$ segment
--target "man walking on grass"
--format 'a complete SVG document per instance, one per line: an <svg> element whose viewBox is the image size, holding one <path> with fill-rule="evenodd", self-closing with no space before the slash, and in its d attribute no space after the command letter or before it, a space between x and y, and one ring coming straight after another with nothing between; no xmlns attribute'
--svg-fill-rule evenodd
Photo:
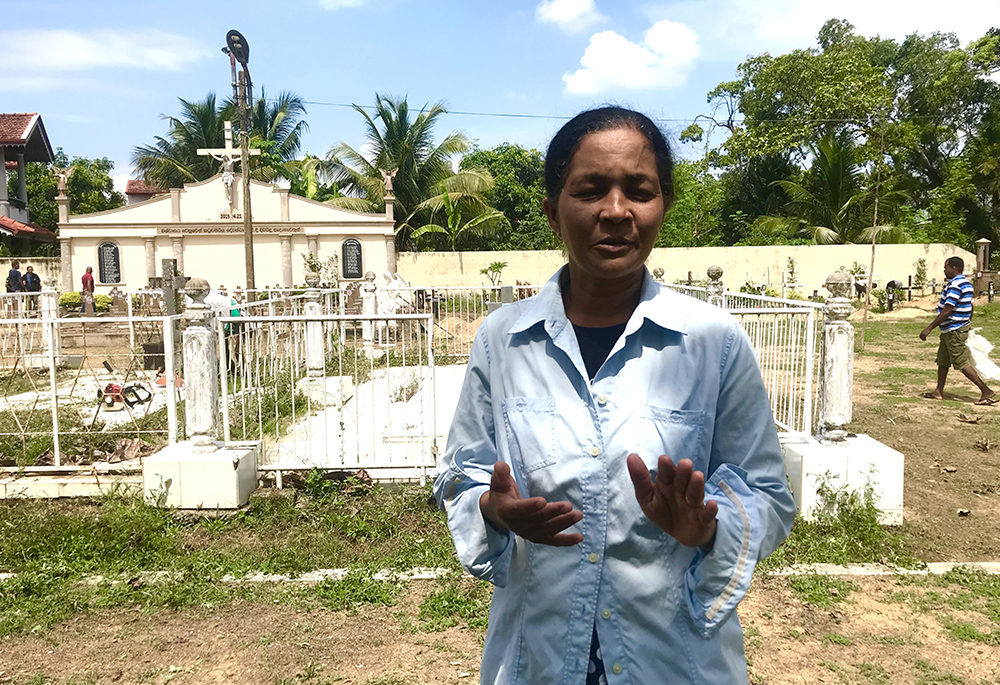
<svg viewBox="0 0 1000 685"><path fill-rule="evenodd" d="M995 393L984 382L973 365L967 342L973 308L974 289L971 283L964 275L964 261L956 256L945 261L944 272L947 281L938 306L938 315L920 334L921 340L925 340L934 328L940 326L940 340L937 356L938 373L936 390L924 393L924 397L943 400L943 392L950 365L960 371L980 389L981 396L975 405L991 406L998 402Z"/></svg>

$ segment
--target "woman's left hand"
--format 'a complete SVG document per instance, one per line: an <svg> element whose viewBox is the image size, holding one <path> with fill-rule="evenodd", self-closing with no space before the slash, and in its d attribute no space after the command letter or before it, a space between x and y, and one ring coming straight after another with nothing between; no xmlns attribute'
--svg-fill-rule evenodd
<svg viewBox="0 0 1000 685"><path fill-rule="evenodd" d="M661 455L658 460L656 481L651 481L649 472L643 460L633 452L627 459L627 466L634 486L636 498L642 510L650 520L682 544L691 547L704 547L713 541L717 526L718 503L714 500L704 501L705 487L705 478L702 472L694 470L692 462L685 458L675 465L667 455Z"/></svg>

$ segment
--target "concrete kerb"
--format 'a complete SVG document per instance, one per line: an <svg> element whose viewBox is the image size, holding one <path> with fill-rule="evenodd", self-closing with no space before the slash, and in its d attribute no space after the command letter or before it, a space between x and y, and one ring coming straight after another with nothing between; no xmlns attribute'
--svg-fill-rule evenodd
<svg viewBox="0 0 1000 685"><path fill-rule="evenodd" d="M1000 574L1000 562L934 562L916 570L879 564L856 564L848 565L826 564L800 564L766 573L762 575L781 577L813 574L838 577L925 576L942 575L959 568L995 575ZM336 569L321 569L294 576L283 574L269 574L258 572L239 577L231 575L222 576L221 582L238 584L271 582L276 583L312 584L328 580L343 580L352 569L340 568ZM389 570L380 571L372 575L374 579L383 581L400 580L408 581L421 580L433 580L450 575L455 571L438 567L417 567L407 571L398 572ZM163 571L139 573L138 578L145 582L161 582L181 577L181 574ZM106 580L103 575L86 576L82 582L89 584L97 584ZM0 573L0 582L16 578L17 573ZM112 583L127 582L115 578Z"/></svg>

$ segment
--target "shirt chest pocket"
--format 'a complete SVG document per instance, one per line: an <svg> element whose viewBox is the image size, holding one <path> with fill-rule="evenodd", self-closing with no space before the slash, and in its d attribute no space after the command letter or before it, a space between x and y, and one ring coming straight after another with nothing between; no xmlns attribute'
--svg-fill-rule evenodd
<svg viewBox="0 0 1000 685"><path fill-rule="evenodd" d="M670 457L675 464L682 459L691 459L697 471L707 468L706 460L702 457L702 441L704 432L705 410L679 410L647 405L643 405L635 418L635 445L632 449L654 470L658 456L664 454Z"/></svg>
<svg viewBox="0 0 1000 685"><path fill-rule="evenodd" d="M503 399L502 406L506 433L512 459L516 460L526 474L541 468L554 464L556 460L556 429L555 402L552 397L512 397Z"/></svg>

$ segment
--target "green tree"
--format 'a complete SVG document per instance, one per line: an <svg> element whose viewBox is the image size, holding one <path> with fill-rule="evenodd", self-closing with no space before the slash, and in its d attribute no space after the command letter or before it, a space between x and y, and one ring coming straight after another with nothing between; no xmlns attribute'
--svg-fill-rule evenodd
<svg viewBox="0 0 1000 685"><path fill-rule="evenodd" d="M560 249L562 243L550 227L541 207L546 193L544 186L544 158L541 152L510 143L504 143L489 149L477 149L465 156L460 164L462 169L486 169L494 180L493 187L482 195L488 204L504 214L506 221L491 239L478 241L481 249L506 250Z"/></svg>
<svg viewBox="0 0 1000 685"><path fill-rule="evenodd" d="M115 190L110 174L114 167L113 162L106 158L91 159L80 157L69 158L61 148L57 148L52 164L28 163L25 169L25 176L29 213L32 223L57 232L58 212L56 201L58 181L52 170L52 166L63 168L72 167L73 171L67 183L67 195L70 201L69 206L70 213L79 214L103 211L124 206L125 200L123 194ZM12 173L7 183L11 197L15 192L16 178Z"/></svg>
<svg viewBox="0 0 1000 685"><path fill-rule="evenodd" d="M446 238L451 250L456 252L458 243L463 237L473 234L483 235L492 232L499 221L504 221L504 214L492 208L484 208L481 212L470 218L465 218L458 204L453 202L448 192L442 189L441 197L441 207L446 219L444 224L426 223L412 231L411 238L417 240L430 234L442 235ZM418 210L431 209L437 201L435 197L433 200L418 206Z"/></svg>
<svg viewBox="0 0 1000 685"><path fill-rule="evenodd" d="M698 247L722 244L720 210L723 199L722 183L710 173L707 161L703 159L697 161L679 160L675 166L674 175L676 202L667 215L655 245L659 247Z"/></svg>
<svg viewBox="0 0 1000 685"><path fill-rule="evenodd" d="M813 163L802 181L780 180L773 182L786 192L790 199L782 216L760 217L757 225L766 232L805 235L818 244L828 244L870 242L874 234L877 242L904 242L905 234L900 227L884 222L892 214L903 195L897 191L887 193L875 188L868 189L858 161L859 152L849 133L845 131L838 133L829 133L816 144ZM879 194L881 224L874 226L874 204L876 189Z"/></svg>
<svg viewBox="0 0 1000 685"><path fill-rule="evenodd" d="M333 147L328 154L333 179L345 195L327 200L329 204L357 211L376 212L384 211L385 183L383 174L394 173L392 185L395 198L396 244L399 249L411 245L410 232L419 225L414 225L416 208L423 202L439 194L441 185L456 200L469 193L481 192L484 174L467 170L457 174L452 171L451 160L469 150L470 144L463 132L449 133L439 145L434 143L433 130L438 119L447 111L441 103L426 106L413 117L406 100L376 93L374 117L358 104L353 107L365 120L366 140L363 153L343 142Z"/></svg>
<svg viewBox="0 0 1000 685"><path fill-rule="evenodd" d="M234 147L238 145L241 123L239 112L232 101L217 103L215 93L209 93L204 100L190 102L180 98L181 112L179 116L161 116L170 124L166 137L157 136L153 145L140 146L133 149L132 164L147 182L160 187L169 188L210 178L222 170L222 162L206 155L197 155L197 149L223 148L225 142L224 121L232 121ZM252 177L259 180L270 181L282 175L282 163L291 160L297 155L301 145L301 136L309 129L304 119L307 110L301 97L284 91L274 100L269 100L262 88L261 96L251 107L251 147L263 149L262 160L251 162Z"/></svg>

